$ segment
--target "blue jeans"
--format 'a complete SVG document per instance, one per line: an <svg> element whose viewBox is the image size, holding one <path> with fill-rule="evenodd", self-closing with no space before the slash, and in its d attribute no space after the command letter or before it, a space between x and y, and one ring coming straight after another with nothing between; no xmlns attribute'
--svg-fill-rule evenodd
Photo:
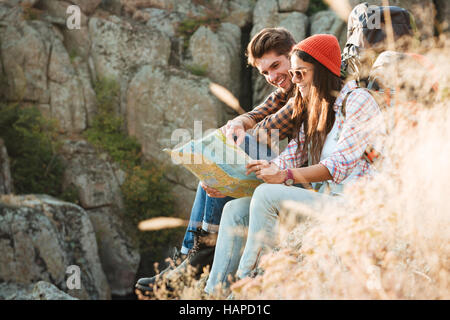
<svg viewBox="0 0 450 320"><path fill-rule="evenodd" d="M226 203L235 199L231 197L219 198L213 198L208 196L199 183L191 212L189 224L182 244L181 253L186 254L193 247L194 239L194 234L188 230L193 231L200 227L206 231L211 232L218 232L219 226L221 219L223 209ZM271 160L277 156L264 144L259 144L253 136L247 134L243 142L240 147L253 159L262 159Z"/></svg>
<svg viewBox="0 0 450 320"><path fill-rule="evenodd" d="M239 279L247 277L256 266L261 255L267 250L274 247L277 238L278 216L282 201L289 200L297 201L308 206L312 209L318 210L326 203L331 202L337 205L342 201L341 197L336 197L293 186L287 186L280 184L264 184L257 187L252 197L236 199L227 203L224 208L222 221L220 225L213 264L205 289L207 293L212 294L220 287L227 290L229 283L229 277L235 275Z"/></svg>

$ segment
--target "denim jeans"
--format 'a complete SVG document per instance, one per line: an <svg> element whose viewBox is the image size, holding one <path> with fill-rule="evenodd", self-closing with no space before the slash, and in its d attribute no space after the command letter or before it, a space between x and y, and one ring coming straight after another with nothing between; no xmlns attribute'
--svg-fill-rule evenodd
<svg viewBox="0 0 450 320"><path fill-rule="evenodd" d="M274 247L277 238L278 216L282 201L289 200L297 201L317 210L327 202L339 203L342 199L325 194L293 186L287 186L279 184L263 184L257 187L252 197L248 197L232 200L225 205L219 231L213 264L205 290L210 295L220 286L226 289L229 285L228 277L236 275L238 279L246 278L256 266L261 255L268 249Z"/></svg>
<svg viewBox="0 0 450 320"><path fill-rule="evenodd" d="M186 254L193 247L194 239L194 235L191 231L195 230L199 227L209 232L216 232L218 231L223 209L226 203L236 198L231 197L219 198L213 198L208 196L199 183L196 194L193 206L191 211L189 224L182 244L181 253ZM267 145L258 143L256 139L248 133L240 147L253 159L264 159L269 160L275 158L277 155L273 153Z"/></svg>

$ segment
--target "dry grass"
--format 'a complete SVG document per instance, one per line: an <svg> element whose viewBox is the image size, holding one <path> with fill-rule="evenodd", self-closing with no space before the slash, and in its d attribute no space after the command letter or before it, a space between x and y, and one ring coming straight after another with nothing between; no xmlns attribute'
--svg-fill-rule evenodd
<svg viewBox="0 0 450 320"><path fill-rule="evenodd" d="M288 202L280 216L279 249L263 256L259 266L263 272L254 278L247 278L234 283L231 288L235 299L450 299L450 200L450 107L448 48L434 48L425 55L436 67L440 86L437 100L431 101L428 88L430 76L429 71L418 65L400 66L399 85L405 89L398 94L400 101L415 100L415 104L399 103L394 113L387 113L388 117L397 121L386 141L383 161L378 164L378 174L369 182L357 184L345 191L346 205L341 207L326 207L320 212L314 212L299 203ZM157 299L224 299L227 295L205 296L203 290L207 273L198 281L186 278L178 282L175 295L169 296L161 290L157 295Z"/></svg>
<svg viewBox="0 0 450 320"><path fill-rule="evenodd" d="M450 115L447 72L448 49L430 51L429 58L438 68L440 83L439 101L432 103L420 98L426 96L427 92L420 92L417 85L418 74L425 72L417 66L402 73L401 82L414 82L416 105L402 105L396 112L396 125L388 139L385 152L386 158L380 165L378 175L369 183L346 190L347 204L341 208L326 208L321 212L312 212L297 203L287 203L280 232L281 250L263 256L260 266L265 272L253 279L244 279L231 286L236 299L450 299L450 201ZM309 224L291 225L292 217L301 214L311 217Z"/></svg>

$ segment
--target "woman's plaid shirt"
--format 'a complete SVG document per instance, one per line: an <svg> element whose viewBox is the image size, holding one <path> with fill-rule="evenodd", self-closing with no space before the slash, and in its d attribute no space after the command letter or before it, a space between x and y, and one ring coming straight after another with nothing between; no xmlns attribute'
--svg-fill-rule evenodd
<svg viewBox="0 0 450 320"><path fill-rule="evenodd" d="M337 184L345 183L347 178L359 178L373 173L373 166L366 161L362 157L366 148L369 143L379 148L381 147L381 138L385 133L385 129L384 120L380 108L371 94L364 89L357 89L356 81L349 81L341 90L335 102L334 107L339 132L336 147L333 153L328 157L319 162L329 170L332 177L333 182ZM304 146L305 136L302 128L299 133L299 138L300 144L298 145L296 139L291 140L285 150L276 158L272 162L276 164L280 169L293 168L300 168L307 160L307 155L300 157L300 152L295 152L299 149L302 150ZM341 105L349 90L353 90L349 95L346 102L345 115L342 111Z"/></svg>

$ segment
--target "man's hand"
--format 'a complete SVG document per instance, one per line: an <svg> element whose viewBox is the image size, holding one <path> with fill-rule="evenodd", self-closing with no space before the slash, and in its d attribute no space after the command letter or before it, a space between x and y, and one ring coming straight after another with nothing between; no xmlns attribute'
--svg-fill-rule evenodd
<svg viewBox="0 0 450 320"><path fill-rule="evenodd" d="M245 129L243 123L240 121L233 120L229 120L225 126L221 128L228 141L235 143L239 146L241 145L245 138ZM236 136L238 140L234 141L234 140L234 136Z"/></svg>
<svg viewBox="0 0 450 320"><path fill-rule="evenodd" d="M222 198L227 197L221 193L216 189L209 187L205 184L202 182L200 182L202 187L208 195L209 197L216 198Z"/></svg>
<svg viewBox="0 0 450 320"><path fill-rule="evenodd" d="M284 170L280 170L276 164L270 163L266 160L252 160L246 166L247 170L246 175L250 174L251 172L255 172L257 178L262 180L267 183L275 184L279 184L284 183L286 177L286 173Z"/></svg>

